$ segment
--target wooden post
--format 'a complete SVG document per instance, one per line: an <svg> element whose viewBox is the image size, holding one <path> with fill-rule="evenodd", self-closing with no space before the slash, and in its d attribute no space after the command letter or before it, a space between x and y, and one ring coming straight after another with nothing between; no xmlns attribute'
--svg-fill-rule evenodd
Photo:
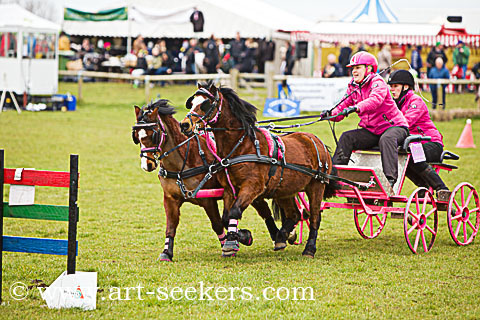
<svg viewBox="0 0 480 320"><path fill-rule="evenodd" d="M2 285L3 275L2 271L3 267L3 212L3 205L4 183L4 150L0 148L0 199L1 197L0 206L0 305L2 301Z"/></svg>
<svg viewBox="0 0 480 320"><path fill-rule="evenodd" d="M78 100L81 100L82 98L82 91L83 79L83 75L81 70L79 71L78 72Z"/></svg>
<svg viewBox="0 0 480 320"><path fill-rule="evenodd" d="M69 196L69 214L68 231L67 270L67 274L75 274L76 264L76 260L77 248L76 244L77 232L78 212L79 210L77 205L78 191L78 155L73 155L73 153L70 157L70 173Z"/></svg>
<svg viewBox="0 0 480 320"><path fill-rule="evenodd" d="M145 84L144 82L145 90L145 99L147 105L150 101L150 77L151 76L147 75L145 77Z"/></svg>
<svg viewBox="0 0 480 320"><path fill-rule="evenodd" d="M230 76L230 86L233 90L237 91L238 89L239 74L239 70L235 68L231 68L229 72Z"/></svg>
<svg viewBox="0 0 480 320"><path fill-rule="evenodd" d="M273 69L269 70L268 71L266 75L267 96L267 98L273 98L276 96L275 93L276 92L275 85L274 77L275 73Z"/></svg>

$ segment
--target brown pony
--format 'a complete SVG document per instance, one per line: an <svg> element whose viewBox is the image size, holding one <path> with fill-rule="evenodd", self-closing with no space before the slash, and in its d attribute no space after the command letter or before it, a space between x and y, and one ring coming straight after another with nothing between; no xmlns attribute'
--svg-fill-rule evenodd
<svg viewBox="0 0 480 320"><path fill-rule="evenodd" d="M264 161L269 150L265 136L256 128L256 107L243 100L230 88L216 87L211 81L205 84L199 84L197 92L187 100L187 108L192 109L181 122L182 131L188 135L209 125L212 129L217 143L218 154L224 166L228 169L234 189L229 188L224 176L219 177L220 182L224 187L224 206L229 209L229 225L226 242L222 249L225 255L234 254L239 248L238 243L237 224L244 210L254 201L271 197L285 212L285 220L275 240L275 251L286 248L286 238L299 220L299 212L296 207L294 197L298 192L305 191L310 202L310 232L303 254L313 258L316 251L316 241L321 218L320 208L323 197L333 195L335 183L329 184L326 178L332 169L331 157L325 145L313 134L300 132L282 136L285 148L284 161ZM278 168L273 176L269 174L274 166ZM234 160L241 158L246 160L239 163ZM325 195L326 186L329 186ZM259 150L255 147L259 144Z"/></svg>
<svg viewBox="0 0 480 320"><path fill-rule="evenodd" d="M155 170L160 163L161 168L158 176L164 192L164 206L167 222L165 248L160 257L162 261L172 261L174 239L180 216L180 208L185 201L203 207L210 220L212 226L222 245L225 241L224 224L220 216L217 202L218 198L195 198L185 199L178 184L178 173L194 168L200 168L206 165L199 150L204 152L205 161L209 164L214 161L214 157L208 150L204 138L196 137L186 143L187 137L180 132L178 121L172 116L175 112L173 107L165 100L161 99L141 109L135 105L136 124L132 129L132 137L134 142L142 145L141 160L141 167L146 171L150 172ZM278 231L267 203L259 200L251 204L265 221L271 237L273 241ZM182 186L188 190L193 190L200 182L207 171L203 172L200 169L199 174L181 180ZM241 244L251 245L252 240L249 230L241 230ZM215 175L204 187L208 189L222 188ZM159 161L158 158L167 151L172 152ZM181 147L174 149L180 143L185 143Z"/></svg>

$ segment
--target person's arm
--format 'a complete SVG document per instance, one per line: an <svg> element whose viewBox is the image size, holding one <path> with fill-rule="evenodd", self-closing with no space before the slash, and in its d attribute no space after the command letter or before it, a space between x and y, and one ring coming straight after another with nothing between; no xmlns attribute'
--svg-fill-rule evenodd
<svg viewBox="0 0 480 320"><path fill-rule="evenodd" d="M371 80L375 82L372 85L370 93L367 99L364 100L357 104L359 116L363 113L369 113L375 111L384 101L386 97L390 93L386 84L380 79L376 80Z"/></svg>
<svg viewBox="0 0 480 320"><path fill-rule="evenodd" d="M418 119L421 119L424 115L424 114L429 112L426 106L422 101L423 105L419 104L416 104L419 102L415 101L409 105L404 115L410 128L412 128L421 125L418 123Z"/></svg>
<svg viewBox="0 0 480 320"><path fill-rule="evenodd" d="M349 88L347 91L346 96L348 96L345 100L341 102L338 106L331 111L331 115L333 116L337 115L346 108L353 105L354 104L353 101L351 94L352 90ZM333 121L338 122L344 119L346 117L344 116L337 116L337 117L330 119Z"/></svg>

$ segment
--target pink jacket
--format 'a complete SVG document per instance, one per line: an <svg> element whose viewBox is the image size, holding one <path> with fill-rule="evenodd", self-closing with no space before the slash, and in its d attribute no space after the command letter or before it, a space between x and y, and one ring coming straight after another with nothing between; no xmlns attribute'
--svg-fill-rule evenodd
<svg viewBox="0 0 480 320"><path fill-rule="evenodd" d="M408 129L408 122L397 107L390 93L387 85L382 77L377 74L370 74L360 85L356 84L353 80L348 84L347 95L352 94L344 101L332 111L332 115L336 115L346 108L355 105L359 108L358 114L360 118L359 126L375 134L379 135L389 128L395 126L402 126ZM343 120L344 116L335 117L333 121L338 121Z"/></svg>
<svg viewBox="0 0 480 320"><path fill-rule="evenodd" d="M409 124L409 128L410 134L418 134L431 137L433 142L437 142L443 145L443 137L437 129L430 117L428 109L424 101L417 95L411 90L409 90L400 103L401 112L403 113Z"/></svg>

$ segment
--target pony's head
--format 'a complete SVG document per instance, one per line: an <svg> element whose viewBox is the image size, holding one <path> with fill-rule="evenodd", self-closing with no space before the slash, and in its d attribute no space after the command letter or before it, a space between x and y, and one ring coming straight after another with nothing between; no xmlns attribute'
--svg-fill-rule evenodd
<svg viewBox="0 0 480 320"><path fill-rule="evenodd" d="M221 96L219 88L214 85L213 81L209 81L206 83L200 83L197 85L198 89L186 102L186 108L190 110L185 119L180 122L181 129L184 134L191 135L199 130L203 130L207 125L216 123L221 113L223 99Z"/></svg>
<svg viewBox="0 0 480 320"><path fill-rule="evenodd" d="M186 101L186 108L191 110L180 123L181 128L183 133L189 135L203 129L208 125L215 125L219 120L223 112L228 108L228 113L239 121L242 128L246 130L249 136L254 136L253 130L256 120L256 107L249 103L239 98L233 89L222 87L216 87L212 80L205 83L199 83L197 91Z"/></svg>
<svg viewBox="0 0 480 320"><path fill-rule="evenodd" d="M132 137L134 144L141 144L141 151L140 155L141 159L141 166L143 170L150 172L156 169L158 165L158 157L162 154L162 149L166 141L167 135L166 128L161 118L162 115L171 115L175 113L174 108L167 102L169 100L161 99L153 103L150 103L148 106L141 108L135 105L136 123L132 128Z"/></svg>

